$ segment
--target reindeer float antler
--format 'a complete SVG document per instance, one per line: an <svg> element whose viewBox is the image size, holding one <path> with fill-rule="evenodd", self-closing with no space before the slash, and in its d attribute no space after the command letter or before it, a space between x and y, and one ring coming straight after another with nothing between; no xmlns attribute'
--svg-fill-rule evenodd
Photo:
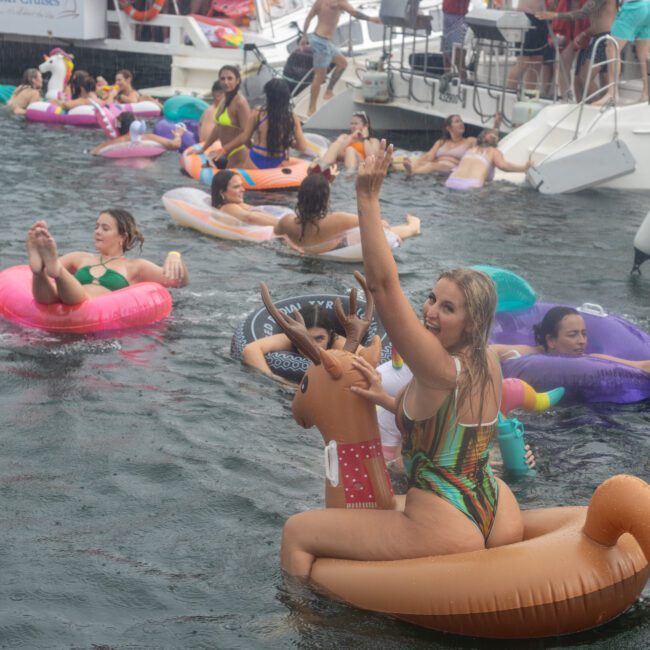
<svg viewBox="0 0 650 650"><path fill-rule="evenodd" d="M268 312L295 346L309 359L316 365L320 364L320 357L319 348L311 338L305 326L304 320L299 311L295 310L291 314L293 319L281 312L273 303L267 286L264 282L260 282L260 289L262 300Z"/></svg>

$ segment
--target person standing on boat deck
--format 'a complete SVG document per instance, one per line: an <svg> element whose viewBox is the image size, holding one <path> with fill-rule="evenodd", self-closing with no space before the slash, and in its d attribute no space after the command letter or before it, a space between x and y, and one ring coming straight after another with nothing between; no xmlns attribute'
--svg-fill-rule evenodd
<svg viewBox="0 0 650 650"><path fill-rule="evenodd" d="M620 74L620 51L628 42L635 43L636 50L642 83L642 92L639 102L648 102L648 69L647 60L650 53L650 0L622 0L620 11L616 14L616 10L611 25L611 36L617 41L619 54L617 57L615 45L611 42L607 42L606 51L606 58L608 62L608 69L607 74L610 82L614 80L616 71ZM602 98L596 103L603 104L616 98L618 89L611 85ZM614 4L615 0L610 0Z"/></svg>
<svg viewBox="0 0 650 650"><path fill-rule="evenodd" d="M328 70L330 63L334 63L336 67L331 76L323 99L328 100L333 96L333 89L347 66L347 62L345 58L332 42L342 12L346 12L355 18L381 24L379 17L370 17L351 6L347 0L316 0L305 20L302 36L298 46L303 50L309 43L314 53L313 63L314 75L311 83L310 96L309 115L313 114L316 110L319 92ZM314 17L318 17L314 33L308 35L309 26Z"/></svg>
<svg viewBox="0 0 650 650"><path fill-rule="evenodd" d="M464 43L468 27L465 18L469 8L470 0L443 0L442 8L443 16L443 24L441 48L443 55L445 72L451 72L454 66L458 71L461 79L465 79L465 56ZM453 56L454 44L457 44L456 57Z"/></svg>
<svg viewBox="0 0 650 650"><path fill-rule="evenodd" d="M525 88L534 87L541 83L541 79L543 60L543 52L547 44L548 34L548 27L546 22L535 15L545 11L545 0L519 0L516 10L525 13L529 20L531 26L525 33L523 44L523 52L509 72L508 79L508 88L516 89L521 81Z"/></svg>
<svg viewBox="0 0 650 650"><path fill-rule="evenodd" d="M576 64L575 87L577 99L581 99L586 82L590 59L599 38L609 34L618 10L617 0L587 0L582 7L572 11L562 12L543 11L536 14L539 19L552 20L556 19L574 21L589 20L589 28L576 35L575 40L575 48L584 48L579 52ZM594 64L601 63L610 57L607 53L604 39L598 46L594 60ZM593 94L597 89L595 82L597 75L594 75L590 86L587 90L588 95ZM608 82L607 70L601 66L600 71L604 84ZM588 41L586 47L583 45Z"/></svg>

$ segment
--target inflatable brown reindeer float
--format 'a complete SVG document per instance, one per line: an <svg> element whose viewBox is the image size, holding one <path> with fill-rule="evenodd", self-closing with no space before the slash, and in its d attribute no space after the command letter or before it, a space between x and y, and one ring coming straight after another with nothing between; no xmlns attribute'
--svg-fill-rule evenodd
<svg viewBox="0 0 650 650"><path fill-rule="evenodd" d="M350 391L350 386L359 385L366 387L367 382L352 363L358 354L375 367L380 359L380 339L375 336L368 347L360 346L372 320L374 305L362 275L355 272L355 277L364 290L367 300L365 312L361 318L357 314L356 288L351 288L348 313L346 315L339 298L335 307L337 315L346 333L346 342L343 350L326 350L319 348L309 335L299 312L295 311L290 318L275 307L265 284L261 283L261 295L266 308L298 350L312 361L300 384L293 402L293 414L296 422L306 429L316 425L325 440L326 488L326 506L330 507L390 509L394 507L393 491L383 456L375 405Z"/></svg>

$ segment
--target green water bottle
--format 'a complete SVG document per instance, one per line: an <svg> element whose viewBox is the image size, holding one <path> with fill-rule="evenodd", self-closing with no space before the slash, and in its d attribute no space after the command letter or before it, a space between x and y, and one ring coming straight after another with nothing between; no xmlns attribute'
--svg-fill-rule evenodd
<svg viewBox="0 0 650 650"><path fill-rule="evenodd" d="M536 475L536 471L529 468L525 461L525 451L524 428L521 422L516 419L512 419L506 418L499 414L498 431L498 440L504 466L510 473L521 475L527 474Z"/></svg>

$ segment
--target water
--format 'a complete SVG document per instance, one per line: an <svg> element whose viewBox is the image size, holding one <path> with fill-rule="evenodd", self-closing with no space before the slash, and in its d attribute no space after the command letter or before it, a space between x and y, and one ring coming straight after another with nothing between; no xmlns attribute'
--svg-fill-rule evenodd
<svg viewBox="0 0 650 650"><path fill-rule="evenodd" d="M179 173L177 156L171 153L138 169L91 158L82 152L98 142L99 132L31 125L3 115L0 121L2 203L1 267L24 263L24 236L34 219L46 217L62 251L91 250L93 225L99 210L111 206L132 209L146 238L143 255L160 263L168 250L182 250L191 272L191 286L175 292L173 317L144 331L89 337L61 337L22 329L0 320L0 510L2 518L0 646L10 648L87 648L104 645L119 648L251 648L262 647L501 648L505 645L440 635L340 605L284 582L278 564L281 524L294 512L322 505L321 438L316 430L302 431L290 417L290 397L277 386L228 358L229 339L237 323L259 303L257 284L265 279L275 297L345 291L353 284L351 267L289 256L279 247L227 243L174 226L159 199L166 190L193 183ZM500 183L470 194L452 194L425 177L408 180L394 174L384 183L383 208L388 219L400 219L407 210L422 218L423 236L407 241L397 255L403 285L413 301L420 302L440 269L482 262L508 267L528 278L543 298L572 303L597 302L650 330L650 266L642 278L630 279L633 236L648 207L648 195L601 192L554 198ZM612 474L629 472L650 480L649 405L561 407L546 415L522 417L542 460L538 477L511 484L523 507L586 503L596 485ZM524 648L588 647L641 648L650 642L649 588L643 601L612 624L569 638L507 645ZM333 187L333 207L354 210L353 180L341 176ZM264 203L288 199L278 193L254 198L248 200Z"/></svg>

